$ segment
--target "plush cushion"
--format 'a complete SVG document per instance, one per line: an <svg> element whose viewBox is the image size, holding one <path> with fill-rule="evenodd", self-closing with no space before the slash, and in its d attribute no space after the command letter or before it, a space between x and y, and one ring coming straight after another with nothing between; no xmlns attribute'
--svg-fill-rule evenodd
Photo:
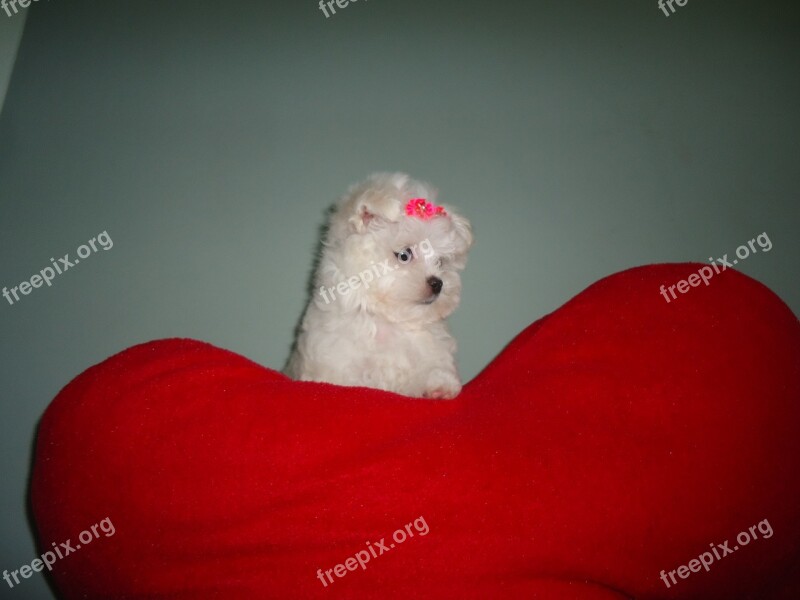
<svg viewBox="0 0 800 600"><path fill-rule="evenodd" d="M186 338L155 341L130 348L85 371L60 392L43 416L36 445L31 502L43 552L68 539L75 546L81 531L107 517L115 534L99 536L53 564L53 581L65 598L432 598L536 598L609 600L627 598L798 598L800 418L800 322L766 287L731 269L668 302L658 291L699 270L695 264L638 267L603 279L521 333L453 402L412 399L376 390L297 382L229 351ZM692 560L713 551L720 557L696 573ZM760 523L744 546L735 537Z"/></svg>

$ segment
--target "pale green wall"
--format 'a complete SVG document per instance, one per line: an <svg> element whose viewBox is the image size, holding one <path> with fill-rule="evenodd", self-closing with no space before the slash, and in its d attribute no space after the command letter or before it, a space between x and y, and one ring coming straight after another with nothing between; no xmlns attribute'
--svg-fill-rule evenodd
<svg viewBox="0 0 800 600"><path fill-rule="evenodd" d="M3 489L0 498L0 569L15 569L35 556L23 505L34 425L51 398L78 372L124 347L153 338L187 335L230 348L271 367L283 365L305 299L305 286L324 209L347 185L374 170L402 169L438 184L444 201L458 205L474 224L477 241L464 278L464 303L452 320L465 378L470 379L519 331L604 275L635 265L717 257L766 230L775 247L744 262L740 268L772 287L799 313L800 152L800 48L797 3L786 1L694 0L669 19L652 2L408 0L362 0L326 21L313 2L53 0L32 8L0 124L0 288L18 283L105 229L115 244L11 307L0 297L0 441ZM1 597L47 597L41 581L28 580L20 590L0 590Z"/></svg>

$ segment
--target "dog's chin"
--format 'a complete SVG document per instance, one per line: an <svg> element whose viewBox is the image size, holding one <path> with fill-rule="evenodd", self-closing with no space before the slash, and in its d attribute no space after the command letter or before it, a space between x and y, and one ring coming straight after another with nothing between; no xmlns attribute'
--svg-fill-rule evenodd
<svg viewBox="0 0 800 600"><path fill-rule="evenodd" d="M441 295L434 298L430 303L425 305L430 310L435 314L437 320L445 319L453 313L457 307L460 299L458 297L444 296Z"/></svg>

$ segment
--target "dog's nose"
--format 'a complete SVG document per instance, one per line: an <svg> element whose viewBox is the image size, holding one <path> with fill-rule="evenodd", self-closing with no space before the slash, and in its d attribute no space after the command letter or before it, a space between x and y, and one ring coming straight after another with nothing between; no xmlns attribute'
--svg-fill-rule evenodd
<svg viewBox="0 0 800 600"><path fill-rule="evenodd" d="M427 279L427 282L430 287L435 295L439 295L443 287L443 283L441 279L437 277L432 276Z"/></svg>

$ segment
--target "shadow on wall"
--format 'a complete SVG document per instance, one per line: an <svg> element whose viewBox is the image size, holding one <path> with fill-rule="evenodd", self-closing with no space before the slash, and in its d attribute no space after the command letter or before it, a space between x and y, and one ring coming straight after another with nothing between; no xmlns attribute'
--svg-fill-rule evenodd
<svg viewBox="0 0 800 600"><path fill-rule="evenodd" d="M0 18L0 113L1 115L5 99L13 68L16 58L26 19L27 11L20 11L20 13L13 18Z"/></svg>

